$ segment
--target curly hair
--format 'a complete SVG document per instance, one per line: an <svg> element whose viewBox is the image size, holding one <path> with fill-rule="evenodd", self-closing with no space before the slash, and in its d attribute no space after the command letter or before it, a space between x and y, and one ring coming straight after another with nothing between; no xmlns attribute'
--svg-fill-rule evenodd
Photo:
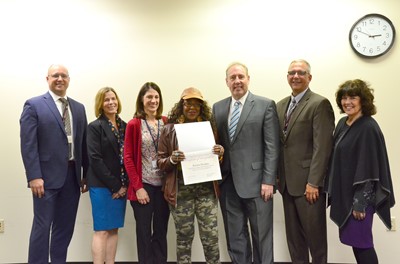
<svg viewBox="0 0 400 264"><path fill-rule="evenodd" d="M344 113L343 107L341 101L343 96L359 96L360 98L362 115L367 116L371 116L377 113L376 107L374 104L374 99L373 90L368 83L362 80L358 79L353 80L349 80L341 84L338 89L336 93L336 103L341 113Z"/></svg>
<svg viewBox="0 0 400 264"><path fill-rule="evenodd" d="M183 112L183 105L184 99L180 99L180 101L175 104L168 114L168 123L175 123L173 124L185 123L185 120ZM198 121L210 121L213 131L216 131L216 124L213 116L211 107L210 107L206 101L202 101L201 105L200 114L198 118Z"/></svg>

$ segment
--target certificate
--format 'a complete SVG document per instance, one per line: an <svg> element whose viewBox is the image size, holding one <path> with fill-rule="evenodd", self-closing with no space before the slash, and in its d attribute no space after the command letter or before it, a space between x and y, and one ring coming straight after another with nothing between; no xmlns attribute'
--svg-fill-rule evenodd
<svg viewBox="0 0 400 264"><path fill-rule="evenodd" d="M222 179L220 169L218 155L212 153L212 149L215 144L214 135L209 121L202 122L196 122L180 124L175 124L175 128L179 147L179 150L183 151L186 159L181 162L184 184L186 185Z"/></svg>

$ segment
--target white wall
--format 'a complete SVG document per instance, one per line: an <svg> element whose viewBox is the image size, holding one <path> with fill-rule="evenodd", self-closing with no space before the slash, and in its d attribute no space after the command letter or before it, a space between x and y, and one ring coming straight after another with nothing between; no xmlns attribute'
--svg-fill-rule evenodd
<svg viewBox="0 0 400 264"><path fill-rule="evenodd" d="M380 13L389 17L400 31L399 1L347 0L326 1L314 0L288 0L274 1L238 0L222 1L204 0L200 1L168 0L79 0L62 1L46 0L33 1L13 0L0 0L0 88L3 95L0 106L1 119L0 142L1 167L0 198L0 219L5 219L5 233L0 233L0 263L19 263L27 261L27 249L32 217L32 201L30 191L27 187L19 149L19 119L23 104L27 98L44 93L48 90L45 78L48 66L53 63L63 63L70 69L71 80L68 95L86 104L89 122L94 119L94 97L98 89L105 86L113 86L122 98L123 108L122 117L127 121L132 117L138 90L145 81L155 81L162 88L166 114L179 97L181 91L190 85L201 89L210 104L230 95L224 81L225 68L230 62L240 60L248 65L251 77L250 91L277 101L291 93L286 80L286 73L289 62L296 58L305 58L311 63L313 76L311 89L329 98L334 106L334 94L339 84L348 79L361 78L370 82L375 89L378 110L377 119L386 137L396 194L400 194L399 167L400 142L397 134L398 76L400 53L398 38L391 52L380 58L371 60L362 59L354 54L349 45L348 34L353 23L366 13ZM69 251L68 261L91 261L90 249L92 230L91 207L86 193L81 199L75 233ZM399 232L388 232L377 217L374 227L374 238L381 264L395 263L400 241ZM121 230L117 261L132 261L137 259L132 210L128 205L125 228ZM275 261L289 261L284 229L281 197L278 193L275 197L275 245ZM354 262L351 249L339 243L336 226L328 218L329 261L339 263ZM175 239L173 223L171 218L169 237L169 261L175 260ZM220 220L221 261L228 261L222 219ZM200 243L196 236L193 253L193 261L204 261ZM392 209L393 216L400 216L399 206ZM336 109L336 120L341 117Z"/></svg>

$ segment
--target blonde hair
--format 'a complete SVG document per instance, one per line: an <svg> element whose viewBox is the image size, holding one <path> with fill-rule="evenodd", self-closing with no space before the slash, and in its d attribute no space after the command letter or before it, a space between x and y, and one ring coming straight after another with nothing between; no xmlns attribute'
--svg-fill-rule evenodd
<svg viewBox="0 0 400 264"><path fill-rule="evenodd" d="M239 66L243 67L247 76L249 75L248 73L248 69L246 65L240 62L232 62L226 69L226 76L228 76L228 73L229 69L233 67L234 66Z"/></svg>
<svg viewBox="0 0 400 264"><path fill-rule="evenodd" d="M105 95L108 92L112 92L115 94L118 104L117 114L120 114L122 109L121 101L120 100L116 92L113 88L109 87L103 87L105 88L101 88L97 93L95 99L95 115L97 118L101 116L103 113L103 106Z"/></svg>

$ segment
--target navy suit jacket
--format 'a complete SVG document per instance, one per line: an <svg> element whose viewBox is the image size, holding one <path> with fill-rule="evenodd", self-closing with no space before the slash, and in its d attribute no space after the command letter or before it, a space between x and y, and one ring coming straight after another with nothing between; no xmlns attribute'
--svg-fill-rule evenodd
<svg viewBox="0 0 400 264"><path fill-rule="evenodd" d="M43 178L45 189L57 189L62 187L67 176L68 168L68 153L69 151L67 137L62 120L61 115L51 95L48 91L47 93L30 99L25 102L20 120L20 126L21 152L28 182L34 179ZM84 106L71 98L68 98L73 121L73 133L74 151L75 167L77 182L81 183L82 171L84 178L88 167L88 160L86 142L87 120Z"/></svg>

